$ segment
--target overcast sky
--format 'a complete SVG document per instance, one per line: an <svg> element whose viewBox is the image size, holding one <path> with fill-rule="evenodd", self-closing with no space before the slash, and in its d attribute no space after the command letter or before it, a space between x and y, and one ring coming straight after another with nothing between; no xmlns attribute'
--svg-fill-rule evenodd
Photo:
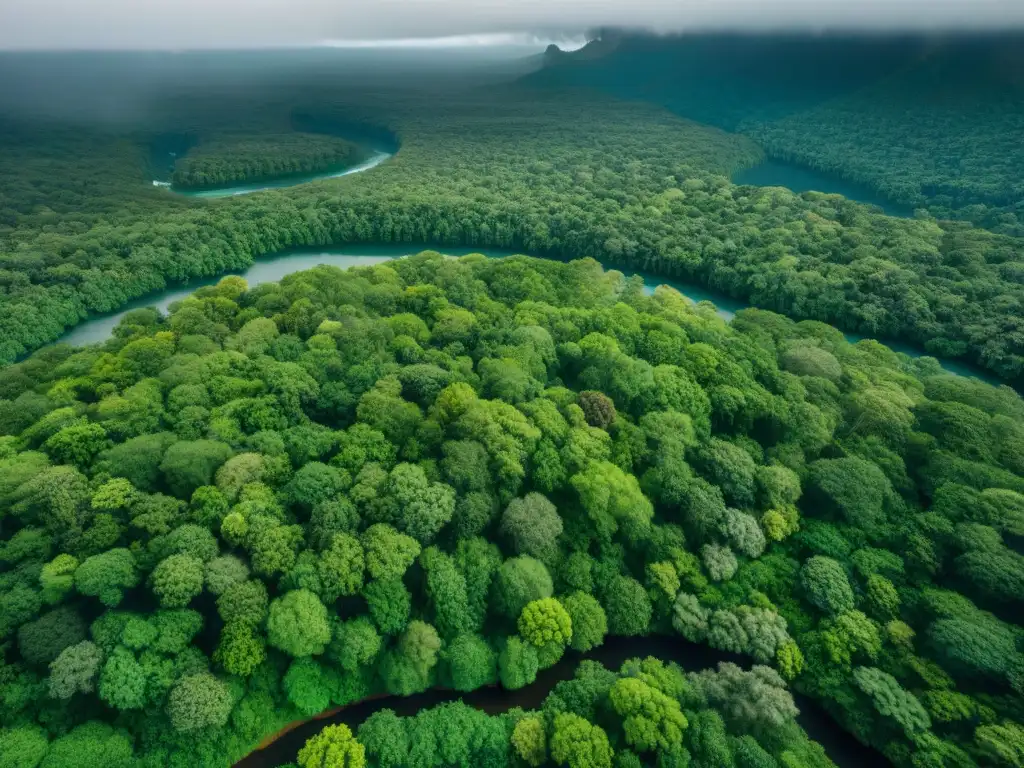
<svg viewBox="0 0 1024 768"><path fill-rule="evenodd" d="M677 31L699 27L762 29L766 27L906 29L1024 27L1024 0L0 0L0 49L163 49L311 45L330 40L378 40L526 32L545 37L552 29L570 36L591 27L607 25L654 28L659 31Z"/></svg>

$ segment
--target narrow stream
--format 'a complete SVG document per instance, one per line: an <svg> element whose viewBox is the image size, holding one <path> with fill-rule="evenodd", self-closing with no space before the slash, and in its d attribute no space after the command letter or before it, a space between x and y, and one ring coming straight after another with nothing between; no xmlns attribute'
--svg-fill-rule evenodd
<svg viewBox="0 0 1024 768"><path fill-rule="evenodd" d="M720 661L731 661L749 670L752 661L744 657L689 642L680 637L650 636L646 637L608 637L603 645L585 654L570 652L556 665L540 673L533 684L512 692L495 685L467 693L435 689L408 697L388 696L370 699L344 707L327 716L310 719L286 732L262 749L256 750L235 764L235 768L272 768L294 760L297 753L308 739L330 724L344 723L354 731L373 714L383 709L391 709L401 716L411 716L423 709L458 700L491 714L499 714L517 706L526 709L539 708L550 691L558 682L571 679L583 659L596 660L612 671L617 671L626 660L651 656L667 662L674 661L686 670L694 672L715 667ZM860 768L871 765L881 768L890 764L882 755L839 727L820 707L807 697L793 694L800 713L796 720L813 740L821 744L832 761L840 768Z"/></svg>
<svg viewBox="0 0 1024 768"><path fill-rule="evenodd" d="M173 193L188 197L209 199L238 196L273 189L284 188L322 180L342 177L367 171L376 167L393 156L390 152L375 151L373 155L362 163L345 169L299 175L291 175L271 180L266 180L229 187L194 190L182 190L161 182L153 181L154 185L165 187Z"/></svg>

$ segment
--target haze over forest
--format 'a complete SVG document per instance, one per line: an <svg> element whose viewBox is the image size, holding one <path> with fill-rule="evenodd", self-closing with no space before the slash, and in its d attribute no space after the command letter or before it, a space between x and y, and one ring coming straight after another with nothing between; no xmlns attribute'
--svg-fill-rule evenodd
<svg viewBox="0 0 1024 768"><path fill-rule="evenodd" d="M649 30L662 33L715 29L747 30L794 29L813 31L825 29L898 30L1001 30L1024 23L1024 5L1014 0L716 0L669 2L642 0L626 4L609 0L478 2L474 0L372 0L368 2L338 2L334 0L170 0L35 0L31 3L3 0L0 4L0 50L105 49L149 50L164 49L305 46L344 41L360 44L403 40L447 38L458 44L496 43L494 35L533 36L544 39L576 38L586 30L607 26Z"/></svg>

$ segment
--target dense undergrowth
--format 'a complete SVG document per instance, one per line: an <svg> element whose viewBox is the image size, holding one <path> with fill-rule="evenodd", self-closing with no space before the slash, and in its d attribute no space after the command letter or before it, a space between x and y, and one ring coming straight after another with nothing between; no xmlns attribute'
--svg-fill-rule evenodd
<svg viewBox="0 0 1024 768"><path fill-rule="evenodd" d="M869 340L852 346L830 326L746 309L729 325L665 287L646 297L638 280L603 272L597 262L427 255L344 272L324 266L249 290L230 277L178 304L167 320L150 310L132 311L109 342L83 351L54 346L0 372L1 632L5 660L0 672L0 754L17 754L21 766L219 766L239 757L288 721L379 692L406 694L440 683L464 691L495 682L518 689L570 648L586 651L605 637L671 633L742 655L769 669L749 675L731 671L683 684L675 672L647 670L616 703L616 727L589 709L611 678L591 668L558 706L600 726L613 751L703 768L775 764L725 736L714 713L679 719L701 693L739 735L751 731L772 750L772 723L788 723L784 680L814 697L845 727L902 766L1017 765L1024 742L1019 612L1024 586L1024 426L1024 406L1013 391L942 373L933 359L911 360ZM554 761L575 766L607 764L559 758L554 744L567 720L544 720ZM784 766L827 765L810 746ZM478 726L487 734L512 721Z"/></svg>
<svg viewBox="0 0 1024 768"><path fill-rule="evenodd" d="M187 189L201 189L248 182L262 181L298 174L307 174L352 166L367 157L367 151L354 144L338 137L296 132L292 133L253 137L220 137L192 148L184 157L176 161L171 181L175 186Z"/></svg>
<svg viewBox="0 0 1024 768"><path fill-rule="evenodd" d="M1019 241L958 223L893 219L840 197L733 186L729 174L764 157L752 141L672 117L656 108L567 93L515 89L429 97L355 94L344 98L327 88L270 97L257 107L243 98L219 103L219 113L202 97L171 104L191 132L205 119L219 132L238 133L243 116L252 132L280 132L280 123L300 109L329 126L332 119L391 126L403 145L395 158L365 175L210 203L175 199L146 185L143 135L22 126L6 131L0 162L5 181L0 196L0 360L9 361L52 340L90 313L109 311L173 282L248 266L255 257L288 248L360 242L412 242L514 248L562 257L589 256L703 284L794 317L819 319L865 335L914 341L935 355L973 360L1013 382L1024 367Z"/></svg>

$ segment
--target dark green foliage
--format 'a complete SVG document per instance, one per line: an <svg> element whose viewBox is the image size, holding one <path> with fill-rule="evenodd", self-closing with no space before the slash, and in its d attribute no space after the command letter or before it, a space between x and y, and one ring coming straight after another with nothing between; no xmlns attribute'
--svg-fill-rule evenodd
<svg viewBox="0 0 1024 768"><path fill-rule="evenodd" d="M201 144L176 161L172 178L174 186L189 189L198 189L223 186L235 183L246 183L346 167L357 163L367 155L364 150L340 138L304 133L291 133L253 138L243 136L236 138L225 137Z"/></svg>

